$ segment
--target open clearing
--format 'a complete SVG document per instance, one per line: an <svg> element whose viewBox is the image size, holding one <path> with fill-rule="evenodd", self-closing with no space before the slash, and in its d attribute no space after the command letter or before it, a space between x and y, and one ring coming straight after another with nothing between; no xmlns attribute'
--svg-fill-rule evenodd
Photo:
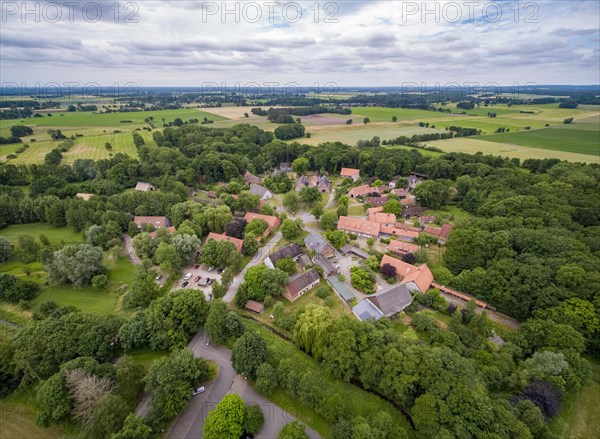
<svg viewBox="0 0 600 439"><path fill-rule="evenodd" d="M500 143L484 140L487 136L482 136L476 138L462 137L431 142L426 145L439 148L445 152L462 152L472 154L479 152L486 154L496 155L504 157L514 157L523 160L530 158L536 159L555 158L574 162L599 163L599 158L595 156L562 151L557 151L540 148L534 148L512 144Z"/></svg>
<svg viewBox="0 0 600 439"><path fill-rule="evenodd" d="M382 140L392 139L401 136L411 136L415 134L429 134L433 130L413 125L386 123L365 124L315 126L307 129L311 134L311 138L302 140L301 143L312 145L317 145L321 143L337 141L351 145L356 145L358 140L366 140L378 136Z"/></svg>
<svg viewBox="0 0 600 439"><path fill-rule="evenodd" d="M13 243L16 243L19 234L28 234L37 239L42 234L46 236L52 245L59 244L61 241L65 243L79 243L83 242L83 234L79 232L75 232L71 228L65 227L58 228L44 223L32 223L28 224L24 224L12 225L2 229L0 229L0 235L6 238Z"/></svg>
<svg viewBox="0 0 600 439"><path fill-rule="evenodd" d="M576 124L553 127L530 131L524 131L516 133L506 133L490 135L481 137L482 140L507 144L514 144L522 146L591 155L596 156L600 156L600 132L597 125L589 124L580 124Z"/></svg>

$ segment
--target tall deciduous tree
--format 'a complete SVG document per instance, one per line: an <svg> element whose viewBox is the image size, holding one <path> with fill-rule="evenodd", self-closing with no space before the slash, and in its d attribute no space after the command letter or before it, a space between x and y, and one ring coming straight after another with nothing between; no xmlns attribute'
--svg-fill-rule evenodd
<svg viewBox="0 0 600 439"><path fill-rule="evenodd" d="M225 396L208 415L203 430L203 437L206 439L238 439L242 436L245 413L245 408L243 399L236 394L230 394Z"/></svg>
<svg viewBox="0 0 600 439"><path fill-rule="evenodd" d="M244 375L252 379L256 379L256 374L258 367L268 359L268 353L266 341L261 335L253 332L247 332L236 341L233 347L231 360L233 368L236 372Z"/></svg>

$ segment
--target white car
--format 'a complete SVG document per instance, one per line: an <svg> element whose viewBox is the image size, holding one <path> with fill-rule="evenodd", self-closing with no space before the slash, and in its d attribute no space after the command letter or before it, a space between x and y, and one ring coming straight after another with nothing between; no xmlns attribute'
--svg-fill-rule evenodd
<svg viewBox="0 0 600 439"><path fill-rule="evenodd" d="M192 277L192 273L189 273L185 275L184 280L187 281Z"/></svg>
<svg viewBox="0 0 600 439"><path fill-rule="evenodd" d="M206 390L204 386L203 386L196 388L193 392L193 396L195 396L202 393Z"/></svg>

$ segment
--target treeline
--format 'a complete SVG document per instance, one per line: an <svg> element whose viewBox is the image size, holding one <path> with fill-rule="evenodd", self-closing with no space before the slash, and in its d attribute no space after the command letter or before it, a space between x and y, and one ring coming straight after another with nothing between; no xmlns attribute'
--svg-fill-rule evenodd
<svg viewBox="0 0 600 439"><path fill-rule="evenodd" d="M491 436L501 438L522 437L551 438L546 422L556 415L564 398L578 391L589 377L589 366L581 356L584 349L583 337L570 327L545 320L537 320L525 323L520 331L508 337L505 345L499 348L487 339L491 332L490 324L485 315L477 315L472 304L461 312L455 312L447 329L440 328L438 320L426 311L416 313L412 318L419 337L416 341L402 336L389 320L383 319L375 323L361 322L349 317L334 319L327 308L311 305L293 315L292 336L296 345L320 363L336 378L356 383L407 410L418 433L425 438L449 437L476 438ZM317 380L309 386L304 386L298 372L288 363L293 360L281 357L277 365L279 384L302 401L308 391L317 404L311 406L333 418L335 438L356 437L357 421L348 418L349 410L344 408L346 402L327 392L327 387ZM556 370L547 366L561 364Z"/></svg>
<svg viewBox="0 0 600 439"><path fill-rule="evenodd" d="M256 115L261 116L266 116L269 121L275 123L294 123L295 119L291 116L305 116L324 113L346 114L351 114L351 110L348 108L344 108L339 106L313 105L312 106L293 108L269 108L267 111L260 107L256 108L252 108L251 112Z"/></svg>

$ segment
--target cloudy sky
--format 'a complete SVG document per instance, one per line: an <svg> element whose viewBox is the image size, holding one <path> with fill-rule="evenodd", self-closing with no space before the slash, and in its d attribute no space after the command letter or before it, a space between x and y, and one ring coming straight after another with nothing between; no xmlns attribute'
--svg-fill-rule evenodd
<svg viewBox="0 0 600 439"><path fill-rule="evenodd" d="M0 75L3 83L77 83L122 84L133 82L141 86L199 86L206 83L235 84L297 83L303 86L332 83L342 86L395 86L415 82L432 85L436 83L561 84L598 84L600 80L600 4L597 0L521 2L517 8L513 1L486 2L438 1L372 1L249 2L141 1L127 2L81 1L72 7L66 2L30 1L26 3L1 0L2 14L0 26Z"/></svg>

